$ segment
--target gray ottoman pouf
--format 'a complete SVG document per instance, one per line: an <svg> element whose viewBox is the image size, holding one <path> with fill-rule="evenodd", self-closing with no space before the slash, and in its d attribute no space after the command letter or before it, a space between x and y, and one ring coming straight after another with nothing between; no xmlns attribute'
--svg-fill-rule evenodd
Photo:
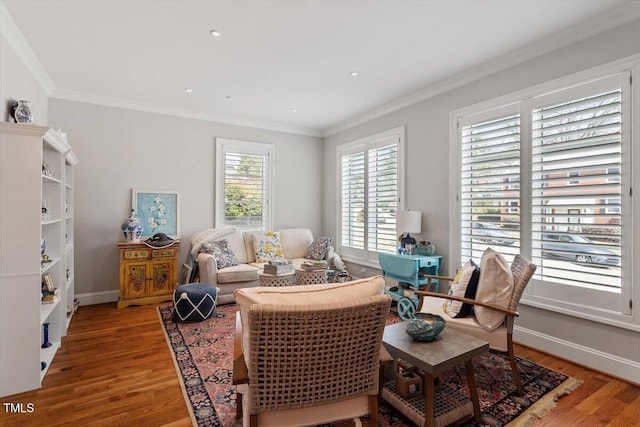
<svg viewBox="0 0 640 427"><path fill-rule="evenodd" d="M202 321L211 317L215 314L215 310L217 297L217 288L213 285L202 283L189 283L178 286L175 290L173 300L174 304L172 312L175 321L182 322L197 322Z"/></svg>

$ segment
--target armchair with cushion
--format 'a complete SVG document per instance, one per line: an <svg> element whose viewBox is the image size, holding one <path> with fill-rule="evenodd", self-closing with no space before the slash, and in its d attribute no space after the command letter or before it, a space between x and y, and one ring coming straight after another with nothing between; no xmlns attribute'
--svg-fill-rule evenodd
<svg viewBox="0 0 640 427"><path fill-rule="evenodd" d="M514 354L512 337L515 318L519 316L517 309L521 296L524 290L537 267L518 253L514 258L509 269L506 262L493 251L489 250L484 253L480 268L478 290L475 299L458 296L454 293L450 295L423 291L415 291L421 300L417 311L441 315L446 320L447 326L489 342L491 351L507 354L518 393L523 394L522 382L517 369ZM462 317L452 317L442 304L444 299L474 306L470 315ZM430 276L429 280L434 279L454 281L452 277ZM496 265L499 265L498 270L503 269L500 273L496 274Z"/></svg>
<svg viewBox="0 0 640 427"><path fill-rule="evenodd" d="M239 307L233 373L233 382L237 385L238 415L243 417L243 426L292 426L315 425L369 415L372 425L377 425L377 413L382 336L390 304L390 297L384 294L384 280L381 276L347 282L317 286L309 285L272 288L263 287L240 289L234 292Z"/></svg>

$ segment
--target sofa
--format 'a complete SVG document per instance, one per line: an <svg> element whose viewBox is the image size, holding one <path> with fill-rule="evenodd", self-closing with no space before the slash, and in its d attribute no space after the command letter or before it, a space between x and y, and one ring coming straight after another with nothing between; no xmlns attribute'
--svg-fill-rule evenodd
<svg viewBox="0 0 640 427"><path fill-rule="evenodd" d="M278 230L274 232L256 231L242 231L233 228L209 229L196 233L191 239L191 254L197 261L199 272L200 281L216 286L220 289L217 299L217 304L235 303L234 292L237 289L255 287L260 285L259 276L269 255L257 247L271 236L277 235L281 248L275 248L273 244L268 247L272 251L272 255L291 260L295 269L305 261L323 259L327 260L329 267L342 270L344 266L340 258L331 245L331 239L323 236L314 239L311 230L306 228L291 228ZM213 242L219 242L214 252L219 251L219 247L228 248L227 254L231 253L235 258L235 262L226 263L226 258L218 253L207 253L206 248L211 247Z"/></svg>

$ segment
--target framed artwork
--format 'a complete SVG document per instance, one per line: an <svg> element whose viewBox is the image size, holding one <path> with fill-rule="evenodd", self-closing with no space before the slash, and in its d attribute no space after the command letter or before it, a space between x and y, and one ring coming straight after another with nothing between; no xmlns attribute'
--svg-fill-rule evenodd
<svg viewBox="0 0 640 427"><path fill-rule="evenodd" d="M180 215L179 192L171 190L150 190L132 189L132 207L143 226L142 237L148 237L158 233L163 233L174 239L180 239Z"/></svg>

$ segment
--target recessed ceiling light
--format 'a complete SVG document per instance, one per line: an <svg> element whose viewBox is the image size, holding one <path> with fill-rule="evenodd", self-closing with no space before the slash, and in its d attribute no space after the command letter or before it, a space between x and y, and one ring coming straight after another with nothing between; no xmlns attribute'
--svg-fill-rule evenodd
<svg viewBox="0 0 640 427"><path fill-rule="evenodd" d="M187 93L191 93L194 91L190 88L186 88L183 90Z"/></svg>
<svg viewBox="0 0 640 427"><path fill-rule="evenodd" d="M358 72L357 71L353 71L349 74L353 77L357 77L358 76Z"/></svg>
<svg viewBox="0 0 640 427"><path fill-rule="evenodd" d="M231 99L231 97L232 96L228 95L224 98L229 99Z"/></svg>
<svg viewBox="0 0 640 427"><path fill-rule="evenodd" d="M211 31L210 29L210 34L214 37L220 37L221 35L221 34L218 30L212 29Z"/></svg>
<svg viewBox="0 0 640 427"><path fill-rule="evenodd" d="M293 108L290 110L295 113L296 111L297 113L297 109Z"/></svg>

